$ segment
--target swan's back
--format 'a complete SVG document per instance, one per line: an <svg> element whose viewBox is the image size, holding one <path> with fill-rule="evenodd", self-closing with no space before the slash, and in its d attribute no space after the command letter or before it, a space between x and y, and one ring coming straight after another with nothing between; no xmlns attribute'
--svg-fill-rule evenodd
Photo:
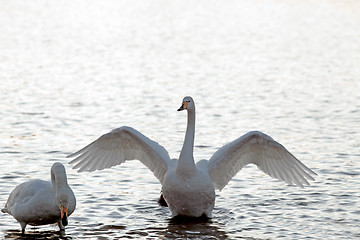
<svg viewBox="0 0 360 240"><path fill-rule="evenodd" d="M25 182L19 185L13 190L9 196L8 200L5 207L6 211L11 215L18 221L27 223L33 225L39 225L57 222L60 216L60 211L56 204L55 199L55 195L52 186L51 182L47 181L39 180L30 180L32 181Z"/></svg>

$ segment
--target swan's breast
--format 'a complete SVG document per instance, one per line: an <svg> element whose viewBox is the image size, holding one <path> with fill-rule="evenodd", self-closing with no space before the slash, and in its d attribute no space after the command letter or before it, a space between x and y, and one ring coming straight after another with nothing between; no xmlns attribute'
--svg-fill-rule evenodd
<svg viewBox="0 0 360 240"><path fill-rule="evenodd" d="M194 173L176 172L176 170L171 170L165 175L162 189L163 195L165 199L168 204L173 216L177 215L181 215L198 217L204 214L210 217L211 212L214 206L215 198L215 190L209 176L204 172L198 169Z"/></svg>

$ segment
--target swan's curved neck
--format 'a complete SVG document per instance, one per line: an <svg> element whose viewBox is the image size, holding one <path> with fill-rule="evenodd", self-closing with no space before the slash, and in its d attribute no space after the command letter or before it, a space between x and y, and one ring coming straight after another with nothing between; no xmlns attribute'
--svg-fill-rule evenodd
<svg viewBox="0 0 360 240"><path fill-rule="evenodd" d="M193 169L195 169L195 164L193 156L194 139L195 133L195 109L193 109L186 111L188 112L187 127L184 143L179 157L179 161L177 167L177 171L189 171Z"/></svg>
<svg viewBox="0 0 360 240"><path fill-rule="evenodd" d="M58 172L51 171L51 179L52 185L54 190L57 191L61 188L63 187L67 187L68 185L67 180L66 173Z"/></svg>

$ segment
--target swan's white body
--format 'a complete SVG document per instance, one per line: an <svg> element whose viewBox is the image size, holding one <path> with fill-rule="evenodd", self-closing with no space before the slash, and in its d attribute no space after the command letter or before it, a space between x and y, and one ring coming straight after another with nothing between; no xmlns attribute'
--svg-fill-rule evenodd
<svg viewBox="0 0 360 240"><path fill-rule="evenodd" d="M120 164L127 160L138 159L153 172L162 185L163 196L173 216L181 215L182 216L199 217L203 215L210 217L215 204L215 188L221 190L245 165L253 163L260 169L269 175L290 184L294 183L298 186L309 185L307 179L314 180L311 175L317 175L313 171L306 167L281 145L270 137L260 132L250 132L239 138L225 145L213 154L210 160L201 160L196 165L193 156L195 125L195 105L192 97L185 97L180 110L188 110L187 128L184 143L178 160L171 160L167 151L161 146L134 129L129 127L122 127L111 131L69 157L78 156L69 163L76 163L75 168L79 168L79 172L99 170Z"/></svg>
<svg viewBox="0 0 360 240"><path fill-rule="evenodd" d="M195 168L195 170L190 172L184 171L178 171L174 169L169 170L166 174L162 186L162 194L173 216L181 215L184 216L199 217L203 215L210 217L215 203L215 189L208 172L201 168Z"/></svg>
<svg viewBox="0 0 360 240"><path fill-rule="evenodd" d="M27 224L32 225L41 225L58 223L60 230L64 230L64 225L67 226L67 216L70 216L74 212L76 204L76 200L73 192L67 183L67 179L64 166L60 163L54 163L51 169L51 181L36 180L32 180L23 183L15 187L15 188L10 194L7 202L2 211L11 215L20 223L23 233Z"/></svg>

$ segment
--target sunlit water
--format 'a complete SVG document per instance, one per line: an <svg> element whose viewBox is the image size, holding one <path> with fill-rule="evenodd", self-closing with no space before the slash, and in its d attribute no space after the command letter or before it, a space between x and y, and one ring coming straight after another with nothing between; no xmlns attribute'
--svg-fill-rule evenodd
<svg viewBox="0 0 360 240"><path fill-rule="evenodd" d="M121 238L176 239L180 238L195 239L360 239L360 84L360 1L254 1L250 0L230 1L24 1L3 0L0 9L0 207L4 206L9 193L17 184L33 178L50 179L50 166L55 160L65 164L70 184L77 198L77 209L70 218L65 237L69 239L112 239ZM212 221L204 223L172 223L169 209L156 205L161 186L151 172L136 160L103 171L79 173L71 169L65 156L79 149L113 128L130 125L164 146L173 158L178 157L185 131L186 113L176 111L185 95L192 95L197 105L197 119L195 159L209 158L217 148L251 130L262 130L284 145L304 163L319 174L312 186L302 189L274 180L252 166L246 167L217 196ZM27 227L26 236L20 235L20 226L10 215L0 214L0 237L7 239L48 239L61 237L56 226Z"/></svg>

